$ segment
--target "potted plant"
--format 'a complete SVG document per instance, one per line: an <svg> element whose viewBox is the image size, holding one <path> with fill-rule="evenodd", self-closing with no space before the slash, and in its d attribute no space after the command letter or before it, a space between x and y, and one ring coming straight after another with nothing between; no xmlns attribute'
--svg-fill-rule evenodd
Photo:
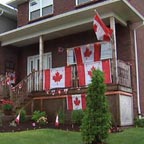
<svg viewBox="0 0 144 144"><path fill-rule="evenodd" d="M12 113L13 106L14 104L12 100L7 100L3 99L2 102L2 107L4 114L9 115Z"/></svg>

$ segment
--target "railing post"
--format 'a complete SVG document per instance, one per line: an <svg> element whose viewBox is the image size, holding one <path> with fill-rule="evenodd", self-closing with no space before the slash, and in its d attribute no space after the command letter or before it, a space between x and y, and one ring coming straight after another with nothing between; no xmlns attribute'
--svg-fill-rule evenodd
<svg viewBox="0 0 144 144"><path fill-rule="evenodd" d="M39 38L39 69L40 73L39 78L39 82L40 86L39 84L40 88L39 86L40 90L43 90L43 73L42 75L43 71L43 53L44 49L43 42L43 38L41 35Z"/></svg>
<svg viewBox="0 0 144 144"><path fill-rule="evenodd" d="M113 37L112 48L113 48L112 55L112 59L113 57L112 62L112 70L113 78L113 82L117 84L118 82L118 77L117 62L117 52L116 41L116 37L115 22L115 18L114 17L110 17L110 26L113 30Z"/></svg>

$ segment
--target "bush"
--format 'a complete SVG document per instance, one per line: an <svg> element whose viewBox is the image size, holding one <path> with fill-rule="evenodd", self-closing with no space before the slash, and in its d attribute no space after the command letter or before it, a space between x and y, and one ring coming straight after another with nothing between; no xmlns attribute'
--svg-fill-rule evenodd
<svg viewBox="0 0 144 144"><path fill-rule="evenodd" d="M139 119L138 116L136 119L135 117L134 123L136 127L144 127L144 118Z"/></svg>
<svg viewBox="0 0 144 144"><path fill-rule="evenodd" d="M64 124L65 122L66 117L64 112L60 109L58 112L59 119L59 123Z"/></svg>
<svg viewBox="0 0 144 144"><path fill-rule="evenodd" d="M26 120L26 113L25 109L22 109L18 111L17 114L18 115L20 111L20 122L25 122Z"/></svg>
<svg viewBox="0 0 144 144"><path fill-rule="evenodd" d="M108 136L108 132L111 127L111 115L109 111L109 107L108 103L107 98L105 95L106 90L106 86L104 82L104 74L102 71L98 70L94 70L92 74L92 83L88 86L87 95L87 106L86 110L84 114L84 118L83 118L81 127L82 137L84 144L97 144L104 143L104 142Z"/></svg>
<svg viewBox="0 0 144 144"><path fill-rule="evenodd" d="M39 122L41 117L45 117L46 119L46 112L37 110L38 111L34 111L32 117L32 119L33 121L38 123Z"/></svg>
<svg viewBox="0 0 144 144"><path fill-rule="evenodd" d="M83 110L73 110L72 113L72 122L75 124L81 125L84 114Z"/></svg>

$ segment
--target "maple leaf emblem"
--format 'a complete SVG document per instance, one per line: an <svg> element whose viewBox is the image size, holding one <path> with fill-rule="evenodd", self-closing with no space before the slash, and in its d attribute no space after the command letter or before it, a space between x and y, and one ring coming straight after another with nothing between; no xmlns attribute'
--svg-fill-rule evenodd
<svg viewBox="0 0 144 144"><path fill-rule="evenodd" d="M62 78L62 74L61 74L58 72L57 71L53 77L53 80L56 82L60 82Z"/></svg>
<svg viewBox="0 0 144 144"><path fill-rule="evenodd" d="M74 103L77 107L78 105L79 107L80 101L77 96L74 101Z"/></svg>
<svg viewBox="0 0 144 144"><path fill-rule="evenodd" d="M92 76L92 74L95 69L96 71L96 69L93 65L90 71L88 71L88 74L91 78Z"/></svg>
<svg viewBox="0 0 144 144"><path fill-rule="evenodd" d="M84 53L84 57L90 57L90 56L92 53L93 52L88 49L90 48L86 48L85 52Z"/></svg>

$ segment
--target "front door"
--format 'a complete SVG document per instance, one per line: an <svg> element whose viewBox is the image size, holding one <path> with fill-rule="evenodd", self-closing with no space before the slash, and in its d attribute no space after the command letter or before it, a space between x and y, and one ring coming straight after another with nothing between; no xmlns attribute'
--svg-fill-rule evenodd
<svg viewBox="0 0 144 144"><path fill-rule="evenodd" d="M39 77L40 73L39 68L40 67L39 62L39 55L34 55L36 56L32 56L28 57L27 66L27 75L28 75L33 72L34 72L34 74L32 78L30 76L30 79L28 83L30 84L28 84L29 90L31 90L38 91L39 89ZM52 62L51 53L45 53L43 56L43 70L48 69L52 67Z"/></svg>

